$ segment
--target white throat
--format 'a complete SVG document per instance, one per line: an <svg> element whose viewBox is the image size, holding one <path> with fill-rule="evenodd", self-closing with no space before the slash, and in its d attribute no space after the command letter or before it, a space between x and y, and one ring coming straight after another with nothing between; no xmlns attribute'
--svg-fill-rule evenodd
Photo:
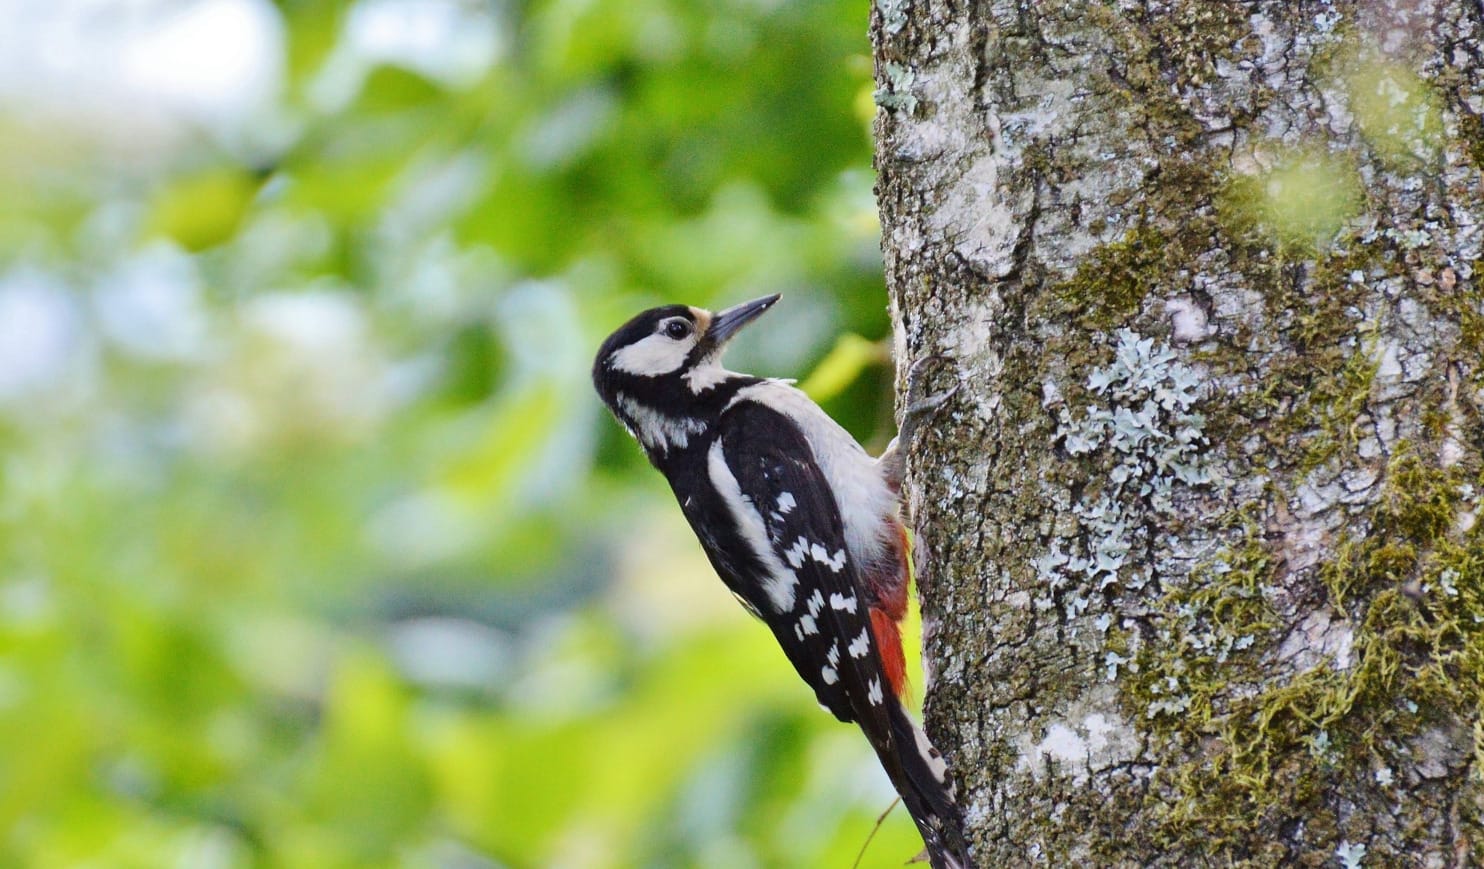
<svg viewBox="0 0 1484 869"><path fill-rule="evenodd" d="M699 395L719 385L737 374L724 368L716 357L712 356L705 359L684 374L683 378L686 382L692 394Z"/></svg>

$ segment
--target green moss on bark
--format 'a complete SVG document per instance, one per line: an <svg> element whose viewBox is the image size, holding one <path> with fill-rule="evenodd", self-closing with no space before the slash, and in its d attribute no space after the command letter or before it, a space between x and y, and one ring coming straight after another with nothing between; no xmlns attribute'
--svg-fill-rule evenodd
<svg viewBox="0 0 1484 869"><path fill-rule="evenodd" d="M1214 439L1226 441L1258 436L1269 467L1290 465L1306 473L1337 458L1352 456L1359 440L1355 424L1365 410L1377 369L1372 336L1377 324L1366 316L1369 282L1390 270L1389 253L1380 245L1363 245L1353 239L1314 259L1293 256L1267 237L1252 213L1227 199L1221 211L1221 233L1229 242L1232 267L1247 285L1260 292L1263 302L1262 337L1248 330L1232 336L1232 340L1199 352L1196 357L1218 373L1255 386L1211 408L1211 431ZM1282 351L1269 355L1251 352L1252 348L1275 344ZM1302 444L1295 455L1293 444Z"/></svg>
<svg viewBox="0 0 1484 869"><path fill-rule="evenodd" d="M1100 332L1110 331L1137 313L1143 300L1159 286L1162 276L1169 273L1165 266L1165 238L1149 225L1139 225L1118 242L1101 246L1090 254L1072 277L1048 288L1059 312L1072 318L1080 328Z"/></svg>
<svg viewBox="0 0 1484 869"><path fill-rule="evenodd" d="M1382 497L1363 522L1366 532L1345 540L1319 572L1322 593L1334 620L1322 629L1352 636L1350 651L1296 670L1279 650L1308 649L1304 641L1286 643L1266 590L1277 586L1285 567L1249 521L1247 542L1202 570L1188 586L1171 590L1159 604L1156 620L1188 639L1180 644L1143 643L1135 659L1139 669L1122 683L1129 714L1146 716L1154 735L1185 745L1192 759L1158 774L1150 796L1161 812L1158 838L1169 848L1205 847L1213 859L1327 861L1340 841L1365 841L1374 819L1336 815L1334 793L1346 793L1353 801L1389 785L1391 777L1416 766L1415 740L1437 722L1464 721L1479 729L1484 686L1484 534L1478 527L1463 536L1457 532L1465 486L1484 484L1475 470L1446 469L1403 444L1388 465ZM1265 854L1251 845L1302 822L1313 850L1305 854ZM1148 714L1178 691L1189 701L1169 714ZM1223 653L1245 640L1252 645L1236 654ZM1481 749L1476 736L1472 763L1479 764ZM1294 671L1285 679L1274 675L1285 668Z"/></svg>

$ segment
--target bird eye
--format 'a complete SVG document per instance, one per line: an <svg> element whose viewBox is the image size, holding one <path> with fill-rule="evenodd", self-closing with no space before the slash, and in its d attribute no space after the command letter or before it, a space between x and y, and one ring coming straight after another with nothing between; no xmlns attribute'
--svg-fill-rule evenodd
<svg viewBox="0 0 1484 869"><path fill-rule="evenodd" d="M664 332L668 337L678 340L685 338L690 334L691 328L689 324L682 320L673 320L665 325Z"/></svg>

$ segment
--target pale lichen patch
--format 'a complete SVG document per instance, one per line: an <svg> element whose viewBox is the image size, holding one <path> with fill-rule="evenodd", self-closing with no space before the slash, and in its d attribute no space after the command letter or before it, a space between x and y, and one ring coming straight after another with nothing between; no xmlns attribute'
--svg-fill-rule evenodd
<svg viewBox="0 0 1484 869"><path fill-rule="evenodd" d="M1049 775L1069 776L1074 783L1085 783L1091 775L1131 760L1138 754L1139 740L1137 732L1116 713L1116 690L1107 686L1096 688L1070 705L1066 717L1054 720L1043 726L1038 740L1029 733L1022 733L1017 742L1018 750L1017 770L1039 781Z"/></svg>
<svg viewBox="0 0 1484 869"><path fill-rule="evenodd" d="M1067 618L1081 615L1094 602L1094 595L1111 589L1142 589L1155 575L1155 564L1128 565L1130 552L1149 548L1145 515L1171 515L1181 489L1206 486L1220 475L1206 452L1203 415L1194 410L1202 384L1201 375L1180 361L1170 348L1128 330L1120 331L1111 362L1087 374L1085 386L1094 401L1078 412L1065 405L1058 408L1059 425L1054 437L1068 456L1080 460L1095 458L1108 466L1104 485L1071 505L1080 526L1080 535L1061 535L1033 562L1043 593L1037 604L1048 608L1059 593ZM1162 540L1165 550L1178 549L1178 540Z"/></svg>

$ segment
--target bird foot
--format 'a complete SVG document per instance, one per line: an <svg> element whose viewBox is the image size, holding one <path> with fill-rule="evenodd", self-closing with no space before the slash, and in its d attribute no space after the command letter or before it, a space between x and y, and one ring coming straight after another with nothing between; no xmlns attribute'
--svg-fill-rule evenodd
<svg viewBox="0 0 1484 869"><path fill-rule="evenodd" d="M893 438L878 460L884 477L894 491L899 490L904 476L906 455L921 421L937 412L961 389L962 383L956 384L944 391L922 398L915 398L922 381L919 376L924 365L933 360L952 360L942 354L933 354L919 358L914 362L907 376L907 402L897 436Z"/></svg>

